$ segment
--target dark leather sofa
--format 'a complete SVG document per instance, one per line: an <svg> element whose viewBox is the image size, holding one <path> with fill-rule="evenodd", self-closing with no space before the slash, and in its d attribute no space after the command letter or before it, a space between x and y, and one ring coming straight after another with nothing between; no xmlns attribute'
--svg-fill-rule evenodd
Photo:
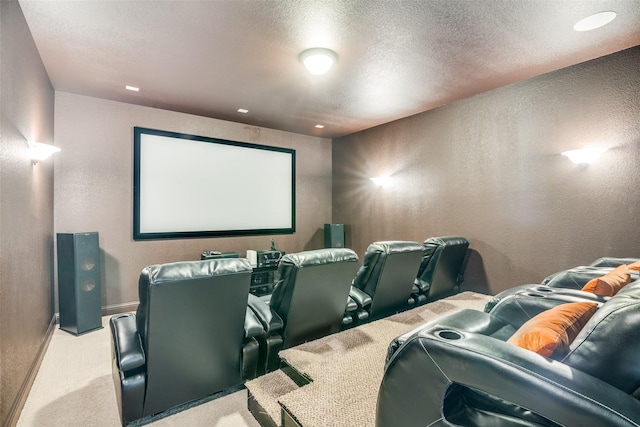
<svg viewBox="0 0 640 427"><path fill-rule="evenodd" d="M113 376L122 424L126 425L131 422L239 385L248 377L255 376L259 348L255 337L264 333L264 327L247 307L251 270L248 260L235 258L155 265L144 268L139 279L139 304L136 314L130 313L113 316L110 320Z"/></svg>
<svg viewBox="0 0 640 427"><path fill-rule="evenodd" d="M503 427L514 426L640 426L640 370L636 367L640 346L636 333L640 325L640 280L626 286L612 297L599 297L574 289L558 289L558 293L534 295L521 290L489 308L487 312L464 310L429 323L397 338L390 344L384 376L378 395L376 427L446 426L451 425ZM596 304L597 310L571 343L568 353L559 358L548 358L506 342L531 317L555 307L575 301L590 301Z"/></svg>

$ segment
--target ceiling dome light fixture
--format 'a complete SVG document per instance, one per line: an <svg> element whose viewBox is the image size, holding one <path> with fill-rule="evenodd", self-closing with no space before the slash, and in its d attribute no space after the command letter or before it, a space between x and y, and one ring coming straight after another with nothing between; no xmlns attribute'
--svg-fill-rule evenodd
<svg viewBox="0 0 640 427"><path fill-rule="evenodd" d="M324 48L312 48L304 51L300 54L299 59L312 74L319 75L326 73L337 60L338 56L334 51Z"/></svg>
<svg viewBox="0 0 640 427"><path fill-rule="evenodd" d="M574 25L573 29L576 31L588 31L599 28L609 23L615 19L617 15L615 11L605 11L603 12L597 13L589 16L581 20Z"/></svg>

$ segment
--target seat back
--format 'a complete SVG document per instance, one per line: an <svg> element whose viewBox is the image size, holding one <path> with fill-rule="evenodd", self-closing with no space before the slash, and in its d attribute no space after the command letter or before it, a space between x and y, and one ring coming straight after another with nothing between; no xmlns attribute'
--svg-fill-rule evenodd
<svg viewBox="0 0 640 427"><path fill-rule="evenodd" d="M358 258L354 251L344 248L328 248L285 255L280 261L277 274L277 279L270 302L271 306L284 322L283 337L284 348L290 347L340 331L340 329L352 279L356 270Z"/></svg>
<svg viewBox="0 0 640 427"><path fill-rule="evenodd" d="M152 415L170 408L223 390L241 383L241 359L247 301L252 269L246 259L218 259L212 260L173 263L146 267L140 275L139 284L140 304L137 311L137 326L146 358L146 392L144 402L143 416Z"/></svg>
<svg viewBox="0 0 640 427"><path fill-rule="evenodd" d="M412 293L413 281L421 259L423 248L421 244L411 241L379 241L369 245L364 255L363 264L358 271L353 281L353 285L372 297L370 312L370 318L375 319L387 316L407 308L409 299Z"/></svg>
<svg viewBox="0 0 640 427"><path fill-rule="evenodd" d="M450 236L434 237L427 239L424 243L424 252L415 282L423 293L427 294L428 300L431 301L435 300L458 293L463 279L463 266L469 244L468 240L464 237Z"/></svg>
<svg viewBox="0 0 640 427"><path fill-rule="evenodd" d="M637 338L637 332L640 327L640 280L627 285L600 307L582 329L570 346L569 352L561 361L566 364L600 379L640 399L640 372L637 368L637 357L640 352L640 342Z"/></svg>

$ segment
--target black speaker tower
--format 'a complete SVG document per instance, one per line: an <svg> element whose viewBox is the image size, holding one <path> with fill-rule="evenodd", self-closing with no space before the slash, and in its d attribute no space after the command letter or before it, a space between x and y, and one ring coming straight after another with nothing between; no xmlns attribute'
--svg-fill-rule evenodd
<svg viewBox="0 0 640 427"><path fill-rule="evenodd" d="M345 248L345 239L344 224L324 224L324 244L325 248Z"/></svg>
<svg viewBox="0 0 640 427"><path fill-rule="evenodd" d="M59 316L60 329L78 335L102 328L101 302L99 237L97 231L88 233L57 233L57 240Z"/></svg>

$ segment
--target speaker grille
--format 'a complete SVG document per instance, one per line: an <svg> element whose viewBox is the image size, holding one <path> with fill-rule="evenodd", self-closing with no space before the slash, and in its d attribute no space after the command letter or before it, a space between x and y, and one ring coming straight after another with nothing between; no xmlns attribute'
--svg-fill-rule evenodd
<svg viewBox="0 0 640 427"><path fill-rule="evenodd" d="M57 233L57 240L59 313L60 315L60 328L77 335L102 327L101 309L100 263L99 240L98 232L89 233Z"/></svg>
<svg viewBox="0 0 640 427"><path fill-rule="evenodd" d="M324 244L325 248L345 248L345 239L344 224L324 224Z"/></svg>

